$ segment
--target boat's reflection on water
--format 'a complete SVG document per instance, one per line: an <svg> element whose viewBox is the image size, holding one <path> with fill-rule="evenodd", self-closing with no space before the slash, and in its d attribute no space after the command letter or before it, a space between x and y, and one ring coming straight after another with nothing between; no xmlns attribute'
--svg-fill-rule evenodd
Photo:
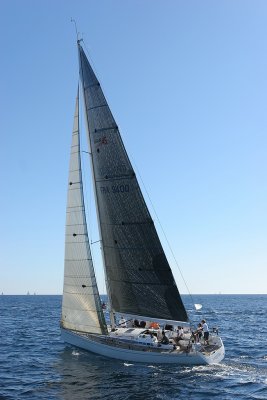
<svg viewBox="0 0 267 400"><path fill-rule="evenodd" d="M57 372L60 378L59 393L60 399L69 400L99 399L103 398L102 391L106 391L106 385L102 375L105 375L106 361L105 359L91 353L78 349L70 347L66 347L62 352L59 357L56 367Z"/></svg>
<svg viewBox="0 0 267 400"><path fill-rule="evenodd" d="M59 377L58 398L64 400L84 400L88 399L92 400L109 399L133 399L140 400L164 397L157 397L165 391L164 386L168 383L165 379L174 373L174 367L159 365L155 366L138 363L134 364L130 363L125 363L120 360L109 359L101 356L72 347L66 347L59 356L55 369ZM180 369L184 367L175 367L175 370ZM168 385L172 386L170 380ZM149 388L149 394L146 389Z"/></svg>

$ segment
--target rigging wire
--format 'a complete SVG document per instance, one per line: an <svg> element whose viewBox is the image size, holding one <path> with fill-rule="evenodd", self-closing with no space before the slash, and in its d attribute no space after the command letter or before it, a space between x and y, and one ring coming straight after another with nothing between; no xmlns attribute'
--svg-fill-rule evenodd
<svg viewBox="0 0 267 400"><path fill-rule="evenodd" d="M172 255L176 265L179 271L182 278L184 284L187 290L192 302L194 307L195 307L195 305L193 297L189 289L182 272L174 253L171 246L163 227L157 213L155 208L148 191L145 185L141 175L138 169L136 164L135 163L135 168L138 173L139 176L143 186L148 198L151 205L154 213L161 229L163 233L165 239L167 243L169 249Z"/></svg>
<svg viewBox="0 0 267 400"><path fill-rule="evenodd" d="M88 215L88 220L86 219L87 224L87 228L89 232L89 237L92 238L92 223L91 212L92 208L91 201L92 197L91 195L90 184L89 186L89 190L88 190L86 177L84 173L85 169L85 161L83 155L83 151L81 150L84 146L84 131L83 114L81 109L82 107L79 101L79 117L80 121L79 125L80 147L81 161L82 175L83 185L84 199L85 213L87 217ZM91 254L92 258L93 266L95 266L93 250L91 247ZM90 223L88 223L89 219ZM89 191L89 196L88 194Z"/></svg>

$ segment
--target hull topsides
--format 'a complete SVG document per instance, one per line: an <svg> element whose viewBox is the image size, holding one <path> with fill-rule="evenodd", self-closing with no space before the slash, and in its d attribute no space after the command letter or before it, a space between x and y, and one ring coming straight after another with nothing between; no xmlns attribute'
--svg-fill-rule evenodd
<svg viewBox="0 0 267 400"><path fill-rule="evenodd" d="M166 351L154 352L149 349L135 350L113 345L108 345L102 342L96 341L93 340L93 335L87 336L83 335L61 328L61 337L64 342L97 354L110 358L126 361L148 363L161 363L183 365L201 365L219 363L224 357L224 352L225 354L223 343L220 348L210 353L205 353L197 351L183 352L176 352L166 349Z"/></svg>

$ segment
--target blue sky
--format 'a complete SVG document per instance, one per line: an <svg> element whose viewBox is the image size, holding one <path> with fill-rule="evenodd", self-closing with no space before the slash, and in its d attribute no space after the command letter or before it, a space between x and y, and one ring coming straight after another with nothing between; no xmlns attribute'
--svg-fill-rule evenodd
<svg viewBox="0 0 267 400"><path fill-rule="evenodd" d="M1 134L0 158L1 190L0 202L1 222L0 292L8 294L24 294L28 291L43 294L61 294L63 282L64 230L69 150L78 77L75 31L70 19L75 18L92 62L121 131L132 162L138 169L164 229L191 293L266 293L267 272L267 176L267 112L267 3L263 1L243 1L111 0L68 0L1 0L0 122ZM93 241L98 239L88 175L86 194ZM182 294L187 292L160 228L159 233ZM93 245L100 293L104 287L98 247Z"/></svg>

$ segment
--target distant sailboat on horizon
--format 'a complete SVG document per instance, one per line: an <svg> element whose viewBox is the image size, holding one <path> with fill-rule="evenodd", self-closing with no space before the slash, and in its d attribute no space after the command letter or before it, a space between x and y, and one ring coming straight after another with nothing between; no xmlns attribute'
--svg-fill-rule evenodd
<svg viewBox="0 0 267 400"><path fill-rule="evenodd" d="M224 357L224 344L218 335L210 335L208 344L203 341L197 343L193 340L189 319L156 230L122 140L117 123L114 119L98 81L81 45L81 40L77 40L80 70L80 83L76 102L69 169L68 194L66 217L64 282L62 306L61 327L62 339L67 343L107 357L134 362L183 364L188 365L200 365L220 362ZM96 208L108 299L108 307L110 324L106 322L96 280L88 235L83 192L83 181L81 163L79 112L79 99L82 94L84 104ZM183 338L176 342L177 327L184 326ZM116 323L116 316L121 316L121 322ZM164 343L162 336L167 338ZM127 316L128 322L123 318Z"/></svg>

